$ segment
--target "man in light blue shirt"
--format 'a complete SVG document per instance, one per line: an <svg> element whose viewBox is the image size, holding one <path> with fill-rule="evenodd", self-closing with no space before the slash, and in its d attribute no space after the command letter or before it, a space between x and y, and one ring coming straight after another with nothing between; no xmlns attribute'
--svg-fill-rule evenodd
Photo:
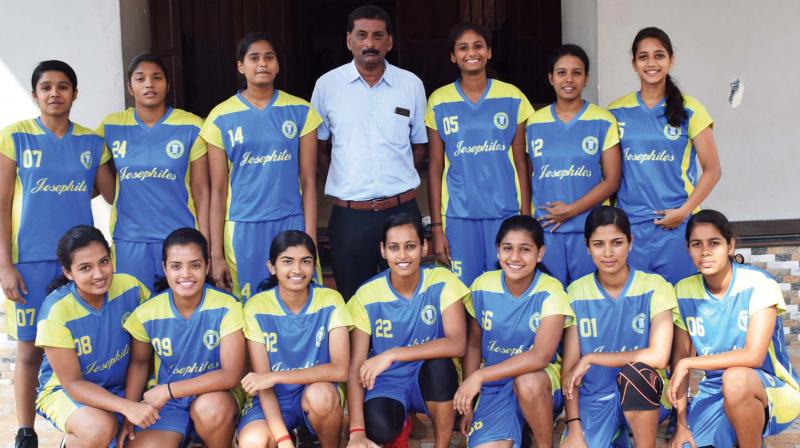
<svg viewBox="0 0 800 448"><path fill-rule="evenodd" d="M385 59L386 53L392 49L391 20L385 10L370 5L357 8L348 16L347 45L353 55L353 61L330 71L318 79L311 100L313 107L323 116L323 123L318 129L320 171L327 176L325 194L335 198L328 229L331 245L334 275L338 289L347 301L362 283L387 266L379 251L383 222L391 215L402 212L420 216L415 198L420 179L415 167L425 159L427 138L424 120L426 102L424 88L420 79L412 73L389 64Z"/></svg>

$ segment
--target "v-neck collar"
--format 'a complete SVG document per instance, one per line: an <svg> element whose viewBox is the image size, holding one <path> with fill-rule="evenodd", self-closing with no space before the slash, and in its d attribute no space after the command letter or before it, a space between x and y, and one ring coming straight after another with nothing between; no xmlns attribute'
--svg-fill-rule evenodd
<svg viewBox="0 0 800 448"><path fill-rule="evenodd" d="M635 276L636 272L633 268L628 265L629 271L629 276L623 288L620 292L617 298L613 298L603 286L599 280L596 270L593 276L596 286L603 296L605 298L613 303L618 303L626 296Z"/></svg>
<svg viewBox="0 0 800 448"><path fill-rule="evenodd" d="M536 288L541 276L541 271L537 269L535 272L530 284L523 293L516 297L509 290L507 285L505 272L501 272L501 284L504 292L507 296L511 297L514 302L518 301L523 300L530 296Z"/></svg>
<svg viewBox="0 0 800 448"><path fill-rule="evenodd" d="M152 127L148 127L140 118L136 112L135 107L132 107L132 113L135 121L139 127L147 132L153 131L166 121L169 117L173 111L173 108L168 105L166 110L162 117L153 124Z"/></svg>
<svg viewBox="0 0 800 448"><path fill-rule="evenodd" d="M194 319L197 315L201 314L198 311L202 309L208 288L207 286L204 286L202 292L201 299L197 306L189 318L184 318L181 314L177 308L175 304L175 299L171 287L168 291L168 295L169 303L175 318L179 319L183 322L188 322Z"/></svg>
<svg viewBox="0 0 800 448"><path fill-rule="evenodd" d="M104 294L102 304L100 308L96 309L88 304L83 298L78 291L76 286L73 281L70 286L70 291L77 302L87 311L91 314L97 316L101 316L103 312L108 301L108 293Z"/></svg>
<svg viewBox="0 0 800 448"><path fill-rule="evenodd" d="M301 310L295 313L288 307L282 299L280 295L279 286L274 286L275 293L275 297L279 305L284 312L288 316L300 316L306 314L306 313L312 302L314 294L314 288L313 284L309 284L307 297L305 305L301 309Z"/></svg>
<svg viewBox="0 0 800 448"><path fill-rule="evenodd" d="M550 107L551 115L556 122L562 127L567 129L571 127L574 123L578 122L582 116L588 108L589 102L583 99L583 105L579 110L569 121L565 122L559 117L556 111L556 103L552 103Z"/></svg>
<svg viewBox="0 0 800 448"><path fill-rule="evenodd" d="M393 286L391 282L391 271L387 269L385 278L388 287L398 300L402 302L407 304L411 304L418 295L424 282L425 276L424 270L420 266L419 271L419 280L417 285L411 297L407 298L400 294Z"/></svg>
<svg viewBox="0 0 800 448"><path fill-rule="evenodd" d="M46 126L45 126L41 120L41 115L35 119L36 123L45 134L51 139L57 142L61 142L68 138L72 133L74 128L74 124L70 119L68 129L63 136L59 137L55 134Z"/></svg>
<svg viewBox="0 0 800 448"><path fill-rule="evenodd" d="M240 101L244 104L251 110L255 112L262 113L269 111L277 99L280 93L280 89L274 89L273 94L268 103L264 107L263 109L259 108L246 99L242 93L243 91L236 92L236 95Z"/></svg>
<svg viewBox="0 0 800 448"><path fill-rule="evenodd" d="M461 97L470 107L474 109L480 107L484 102L487 97L492 85L493 80L488 77L487 82L483 92L478 100L474 102L465 94L461 87L461 80L456 80L454 84L457 92Z"/></svg>
<svg viewBox="0 0 800 448"><path fill-rule="evenodd" d="M701 276L702 282L704 290L710 299L720 303L725 302L730 296L730 294L733 289L737 274L738 270L736 263L731 262L732 270L732 274L730 282L725 292L722 297L718 298L709 290L704 278L702 278L702 273Z"/></svg>
<svg viewBox="0 0 800 448"><path fill-rule="evenodd" d="M636 98L640 108L649 114L651 114L655 112L660 111L665 103L665 98L663 98L656 103L652 108L648 107L641 97L641 91L636 91Z"/></svg>

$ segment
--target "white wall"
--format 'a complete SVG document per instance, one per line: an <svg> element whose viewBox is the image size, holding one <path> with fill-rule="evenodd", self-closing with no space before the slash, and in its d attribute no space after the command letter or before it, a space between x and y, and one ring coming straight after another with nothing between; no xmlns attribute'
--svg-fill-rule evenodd
<svg viewBox="0 0 800 448"><path fill-rule="evenodd" d="M631 67L630 44L637 31L646 26L659 26L671 36L676 54L676 64L672 72L683 91L695 97L706 106L715 121L715 135L722 163L723 177L703 207L720 209L733 220L800 219L800 152L794 147L795 131L798 127L795 111L800 101L800 88L797 83L800 61L796 47L800 39L800 27L795 23L800 15L800 2L793 0L773 0L769 2L755 2L748 0L675 0L668 2L649 0L597 0L597 56L592 61L601 106L639 87L639 81ZM585 11L576 12L580 0L563 0L562 7L565 37L576 35L572 22L586 27ZM740 77L746 85L742 105L733 110L727 103L730 79ZM582 29L581 33L592 36L592 29ZM595 1L585 3L588 10Z"/></svg>
<svg viewBox="0 0 800 448"><path fill-rule="evenodd" d="M583 92L584 99L596 103L598 102L597 67L598 43L598 33L597 20L598 9L597 0L561 0L562 20L562 42L579 45L586 51L590 61L589 83Z"/></svg>
<svg viewBox="0 0 800 448"><path fill-rule="evenodd" d="M58 59L67 62L77 73L79 94L71 113L71 120L94 129L105 115L124 108L123 73L119 2L107 0L86 0L74 1L52 0L15 0L3 2L0 26L2 33L0 40L0 128L18 120L38 116L38 110L32 100L30 82L32 70L41 60ZM95 224L105 232L108 228L108 206L96 198L92 206L95 212Z"/></svg>

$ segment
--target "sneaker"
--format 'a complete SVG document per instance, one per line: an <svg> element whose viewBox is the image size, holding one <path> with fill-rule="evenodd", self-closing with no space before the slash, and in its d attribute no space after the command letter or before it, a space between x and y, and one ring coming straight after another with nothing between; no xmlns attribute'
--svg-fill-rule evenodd
<svg viewBox="0 0 800 448"><path fill-rule="evenodd" d="M38 437L36 433L33 428L27 427L29 428L19 428L18 432L15 439L15 448L38 448Z"/></svg>
<svg viewBox="0 0 800 448"><path fill-rule="evenodd" d="M411 430L411 420L407 417L404 424L400 434L396 438L390 442L383 445L384 448L408 448L408 443Z"/></svg>

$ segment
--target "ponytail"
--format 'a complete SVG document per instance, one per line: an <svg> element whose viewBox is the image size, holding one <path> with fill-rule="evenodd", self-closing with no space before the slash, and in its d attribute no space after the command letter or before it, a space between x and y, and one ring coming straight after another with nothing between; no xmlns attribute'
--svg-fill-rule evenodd
<svg viewBox="0 0 800 448"><path fill-rule="evenodd" d="M665 98L665 116L669 125L673 127L680 127L687 120L688 116L684 106L684 101L682 93L674 82L669 74L666 75ZM635 59L639 44L645 39L652 38L658 40L664 47L670 57L674 57L674 50L669 36L662 30L656 27L648 27L640 30L636 35L633 42L631 51L634 58Z"/></svg>
<svg viewBox="0 0 800 448"><path fill-rule="evenodd" d="M47 295L60 288L70 283L71 282L63 273L53 279L48 285L45 291Z"/></svg>
<svg viewBox="0 0 800 448"><path fill-rule="evenodd" d="M665 103L665 112L664 114L667 119L669 125L673 127L679 127L687 120L688 116L684 106L684 99L682 93L669 74L666 74L666 80Z"/></svg>

